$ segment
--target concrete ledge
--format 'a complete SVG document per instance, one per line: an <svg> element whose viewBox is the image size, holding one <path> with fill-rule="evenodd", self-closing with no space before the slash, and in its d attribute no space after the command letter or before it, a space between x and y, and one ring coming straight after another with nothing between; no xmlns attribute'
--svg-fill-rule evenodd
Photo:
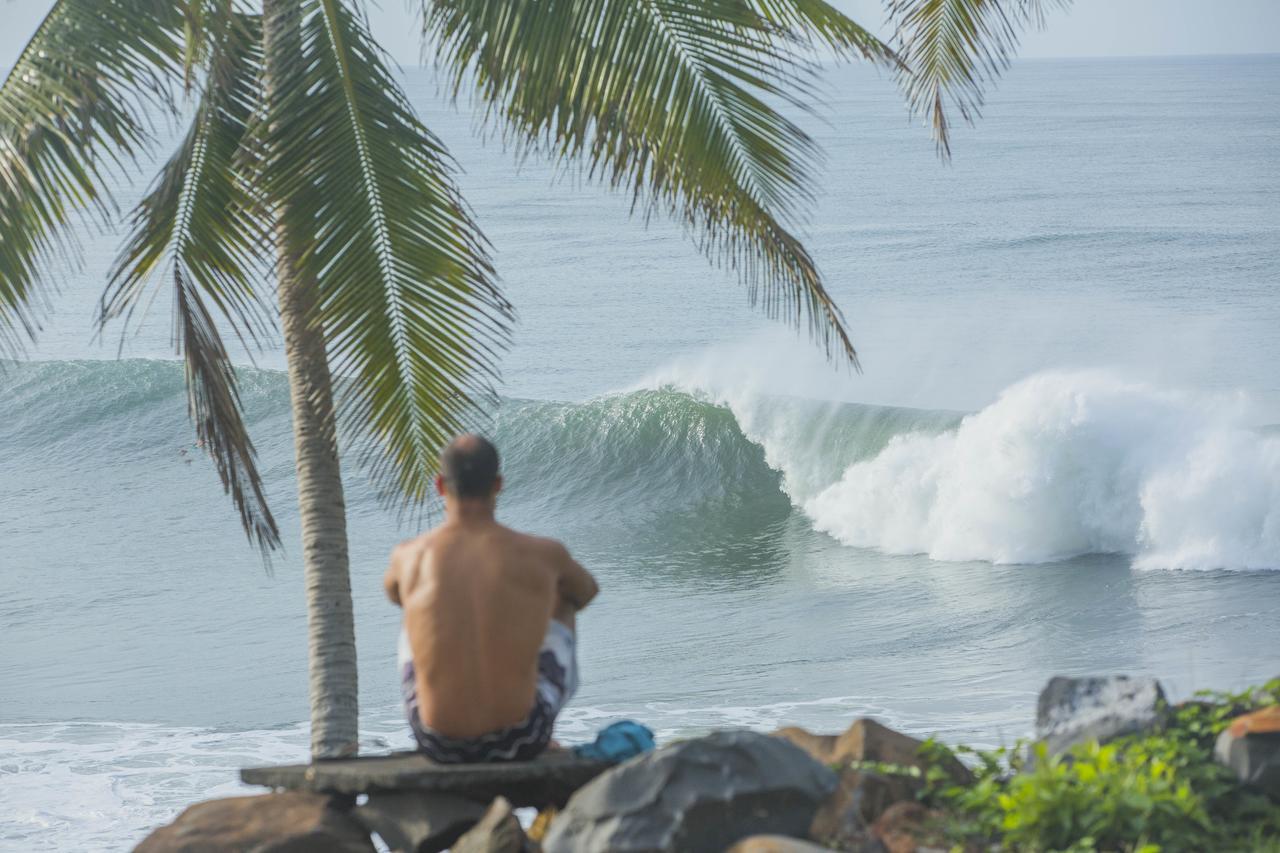
<svg viewBox="0 0 1280 853"><path fill-rule="evenodd" d="M286 790L301 790L332 794L359 794L377 791L413 791L449 794L487 804L501 795L517 807L563 806L575 791L612 766L608 763L577 758L569 753L550 754L530 762L451 765L436 764L419 753L404 752L387 755L314 762L310 764L243 768L239 774L244 783Z"/></svg>

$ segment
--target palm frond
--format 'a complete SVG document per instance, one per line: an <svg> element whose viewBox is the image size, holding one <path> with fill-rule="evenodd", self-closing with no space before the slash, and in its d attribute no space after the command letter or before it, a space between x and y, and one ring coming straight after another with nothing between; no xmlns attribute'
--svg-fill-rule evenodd
<svg viewBox="0 0 1280 853"><path fill-rule="evenodd" d="M143 300L153 281L173 287L174 338L185 365L189 411L201 442L216 464L224 489L231 495L247 534L265 554L280 544L278 527L267 504L252 442L245 425L235 372L218 326L221 321L248 343L270 324L270 315L254 285L269 276L270 260L262 250L267 226L237 155L250 117L258 101L261 60L261 28L257 16L235 12L230 4L220 4L201 32L207 56L202 93L186 136L132 216L131 235L117 262L100 309L99 323L130 313Z"/></svg>
<svg viewBox="0 0 1280 853"><path fill-rule="evenodd" d="M181 63L181 5L170 0L57 0L0 87L0 346L16 351L36 333L43 306L37 287L51 260L60 255L75 257L77 246L64 230L74 213L89 206L105 218L113 209L107 174L140 154L152 138L150 111L172 108L170 84Z"/></svg>
<svg viewBox="0 0 1280 853"><path fill-rule="evenodd" d="M1072 0L889 0L888 9L896 45L906 68L899 73L899 80L913 113L927 116L941 157L950 157L950 123L946 112L952 108L966 121L972 122L981 112L985 90L1008 66L1022 30L1029 26L1041 27L1050 8L1065 8Z"/></svg>
<svg viewBox="0 0 1280 853"><path fill-rule="evenodd" d="M647 215L660 209L684 222L711 260L737 270L751 301L771 317L808 326L812 336L834 354L858 363L843 318L827 292L812 258L791 229L812 204L812 175L820 157L814 141L780 110L806 110L814 92L813 40L861 45L875 56L888 54L819 3L797 0L435 0L423 4L424 31L451 75L454 95L471 79L477 95L503 118L518 143L541 149L557 157L585 162L587 174L628 192Z"/></svg>
<svg viewBox="0 0 1280 853"><path fill-rule="evenodd" d="M905 67L893 48L824 0L754 0L755 9L765 19L775 24L783 35L804 40L816 45L823 45L835 51L837 55L863 59L895 71L903 71Z"/></svg>
<svg viewBox="0 0 1280 853"><path fill-rule="evenodd" d="M453 164L440 142L419 122L369 32L366 21L338 0L305 0L287 9L295 17L268 46L271 83L265 126L265 189L278 211L301 280L316 282L320 296L314 321L324 326L331 363L340 380L340 415L345 422L373 433L374 477L395 484L409 502L421 501L428 493L440 448L469 421L477 406L493 401L498 357L507 340L512 311L496 286L486 243L453 184Z"/></svg>

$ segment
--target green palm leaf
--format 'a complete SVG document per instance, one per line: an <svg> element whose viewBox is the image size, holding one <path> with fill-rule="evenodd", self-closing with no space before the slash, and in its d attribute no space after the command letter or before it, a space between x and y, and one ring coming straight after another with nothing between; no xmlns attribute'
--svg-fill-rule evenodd
<svg viewBox="0 0 1280 853"><path fill-rule="evenodd" d="M202 21L207 54L204 88L188 133L132 216L132 234L118 262L102 304L100 322L132 312L143 299L153 279L173 287L175 341L185 364L189 411L201 440L214 460L225 490L232 496L247 534L265 553L280 544L278 527L267 505L251 439L246 428L234 370L218 325L223 322L247 343L270 324L270 314L253 285L269 276L270 264L262 249L267 231L260 204L242 170L241 144L257 101L261 61L261 27L257 16L236 13L230 4L222 4Z"/></svg>
<svg viewBox="0 0 1280 853"><path fill-rule="evenodd" d="M170 82L182 62L182 13L178 4L161 0L59 0L47 15L0 88L0 346L20 350L22 338L34 336L43 304L36 288L56 255L75 257L77 245L64 231L75 212L90 206L105 220L113 210L105 176L143 152L152 138L149 111L171 108Z"/></svg>
<svg viewBox="0 0 1280 853"><path fill-rule="evenodd" d="M838 56L855 56L894 70L904 70L905 66L892 48L863 27L823 0L754 0L758 13L781 29L783 37L798 38L834 49Z"/></svg>
<svg viewBox="0 0 1280 853"><path fill-rule="evenodd" d="M316 282L319 298L315 319L325 330L330 361L343 380L341 414L347 423L370 429L382 451L373 467L376 478L394 482L410 502L427 496L439 449L475 414L477 404L492 401L497 359L507 339L512 310L497 289L484 238L474 224L452 181L453 164L442 146L417 119L362 18L337 0L306 0L289 8L296 17L269 46L272 66L283 70L273 81L264 140L269 159L264 168L265 190L276 203L300 280Z"/></svg>
<svg viewBox="0 0 1280 853"><path fill-rule="evenodd" d="M1030 25L1042 26L1047 12L1054 7L1065 8L1072 0L890 0L889 15L905 68L898 76L913 112L928 116L939 152L944 158L950 157L950 128L947 113L949 106L970 122L981 113L985 88L1007 67L1017 44L1020 30Z"/></svg>
<svg viewBox="0 0 1280 853"><path fill-rule="evenodd" d="M814 42L838 46L891 63L893 52L824 3L793 0L438 0L423 5L424 29L452 74L455 95L470 77L480 98L501 114L517 142L565 158L582 158L590 175L629 192L647 215L660 208L684 222L711 259L738 271L751 300L769 316L807 325L818 342L856 365L856 355L841 314L827 292L813 260L791 228L812 203L811 178L820 156L814 141L780 110L780 105L803 110L813 97Z"/></svg>

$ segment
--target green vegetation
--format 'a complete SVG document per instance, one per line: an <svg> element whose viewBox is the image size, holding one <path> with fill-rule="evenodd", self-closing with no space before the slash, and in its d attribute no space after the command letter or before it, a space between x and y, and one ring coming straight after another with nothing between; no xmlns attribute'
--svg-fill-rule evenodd
<svg viewBox="0 0 1280 853"><path fill-rule="evenodd" d="M929 767L922 775L916 768L876 767L879 772L904 772L924 778L920 799L943 815L934 829L958 851L1000 849L1049 853L1084 853L1088 851L1123 851L1127 853L1179 853L1185 851L1280 851L1280 806L1259 792L1241 786L1230 771L1213 761L1214 740L1234 717L1280 701L1280 677L1238 694L1202 691L1191 701L1172 707L1162 731L1126 737L1104 745L1094 742L1078 745L1063 756L1048 756L1042 744L989 751L949 747L931 739L920 750ZM941 770L940 761L946 755L967 756L977 778L971 786L958 786Z"/></svg>

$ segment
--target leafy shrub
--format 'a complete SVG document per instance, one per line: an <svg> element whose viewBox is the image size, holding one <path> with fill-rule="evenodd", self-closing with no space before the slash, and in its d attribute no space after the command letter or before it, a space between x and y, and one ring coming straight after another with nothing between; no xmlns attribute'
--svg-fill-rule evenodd
<svg viewBox="0 0 1280 853"><path fill-rule="evenodd" d="M1149 848L1150 842L1162 846L1205 835L1212 829L1206 807L1187 781L1179 778L1174 767L1137 744L1127 747L1089 743L1072 750L1069 759L1048 756L1043 744L1036 747L1034 768L1010 779L995 801L1002 814L1001 827L1004 840L1015 848L1033 850L1058 850L1083 842L1102 849Z"/></svg>
<svg viewBox="0 0 1280 853"><path fill-rule="evenodd" d="M1026 763L1023 743L1007 750L979 751L961 747L953 752L970 757L977 781L969 787L954 786L936 765L924 773L923 800L948 814L945 831L961 850L967 846L983 849L994 842L1004 849L1069 853L1100 850L1140 853L1178 853L1182 851L1280 851L1280 808L1260 793L1241 787L1229 770L1215 763L1211 753L1217 736L1235 716L1280 701L1280 678L1238 694L1205 692L1171 710L1167 725L1158 733L1122 738L1101 747L1096 742L1079 745L1063 756L1049 757L1041 744ZM933 766L948 747L931 740L922 747L922 756Z"/></svg>

